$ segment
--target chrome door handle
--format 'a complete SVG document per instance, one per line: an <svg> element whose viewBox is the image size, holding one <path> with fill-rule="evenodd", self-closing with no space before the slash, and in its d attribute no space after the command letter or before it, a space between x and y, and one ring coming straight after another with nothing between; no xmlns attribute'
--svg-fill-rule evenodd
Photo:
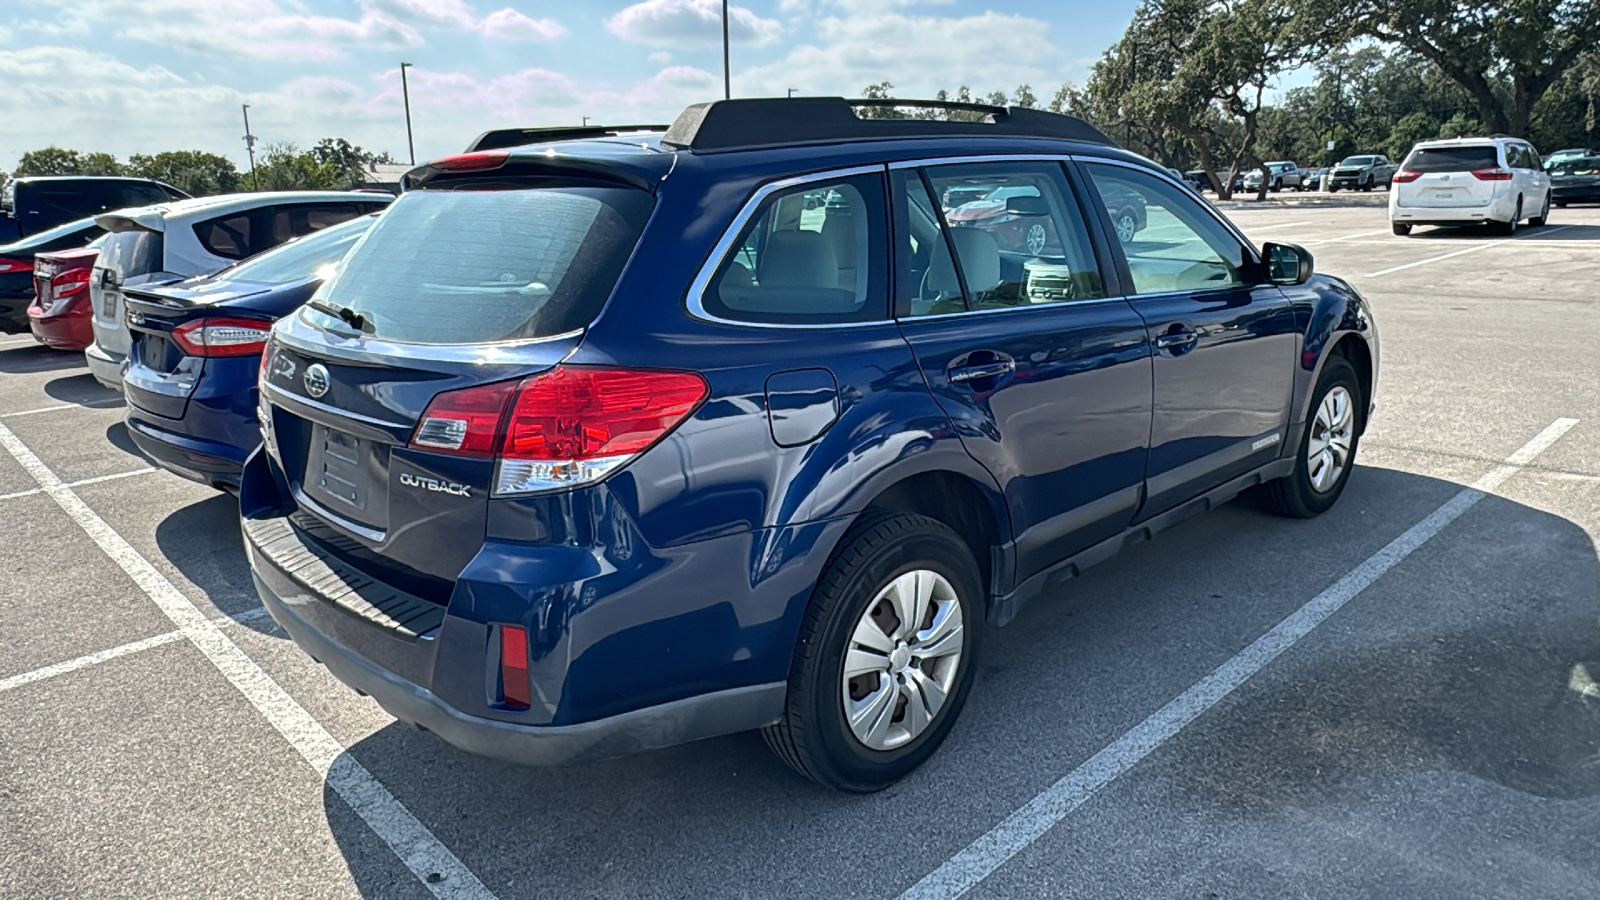
<svg viewBox="0 0 1600 900"><path fill-rule="evenodd" d="M1170 332L1159 335L1155 342L1157 347L1163 349L1169 349L1193 343L1198 339L1198 333L1193 331L1185 330L1184 331Z"/></svg>
<svg viewBox="0 0 1600 900"><path fill-rule="evenodd" d="M950 370L948 376L949 380L954 383L964 383L987 378L996 378L1012 373L1016 368L1014 360L1005 359L992 362L958 367Z"/></svg>

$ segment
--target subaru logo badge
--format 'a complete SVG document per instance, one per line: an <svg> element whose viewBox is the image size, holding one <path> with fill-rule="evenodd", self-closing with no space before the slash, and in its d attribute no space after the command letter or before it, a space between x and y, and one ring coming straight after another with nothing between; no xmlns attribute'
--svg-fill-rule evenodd
<svg viewBox="0 0 1600 900"><path fill-rule="evenodd" d="M328 392L330 385L329 373L322 364L313 364L307 368L304 374L303 381L307 394L313 398L320 398Z"/></svg>

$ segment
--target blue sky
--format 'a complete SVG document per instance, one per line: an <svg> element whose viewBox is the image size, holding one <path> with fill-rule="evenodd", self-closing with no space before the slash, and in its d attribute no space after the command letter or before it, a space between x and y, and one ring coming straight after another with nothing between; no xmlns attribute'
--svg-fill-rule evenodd
<svg viewBox="0 0 1600 900"><path fill-rule="evenodd" d="M407 60L418 159L457 151L480 131L501 125L669 121L685 104L721 96L720 0L566 2L507 0L0 0L0 169L12 169L22 152L50 144L126 155L165 149L202 149L244 161L240 104L249 102L253 129L262 141L290 141L306 146L325 136L341 136L404 160L405 136L397 63ZM924 96L965 83L982 92L1028 83L1045 98L1065 79L1081 84L1101 51L1122 34L1137 0L1077 2L954 0L746 0L733 3L733 89L736 96L782 95L788 87L807 94L856 94L868 83L888 79L900 96Z"/></svg>

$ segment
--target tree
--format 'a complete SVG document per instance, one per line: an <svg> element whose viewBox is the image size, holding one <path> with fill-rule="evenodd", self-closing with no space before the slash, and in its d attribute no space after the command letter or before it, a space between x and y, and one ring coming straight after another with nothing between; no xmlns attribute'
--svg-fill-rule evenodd
<svg viewBox="0 0 1600 900"><path fill-rule="evenodd" d="M203 196L240 191L243 186L240 174L232 161L219 155L196 150L186 151L165 151L151 155L137 154L130 156L127 167L129 174L164 182L195 196Z"/></svg>
<svg viewBox="0 0 1600 900"><path fill-rule="evenodd" d="M41 150L29 151L23 155L14 173L15 177L60 175L78 175L82 162L81 154L77 151L51 146Z"/></svg>
<svg viewBox="0 0 1600 900"><path fill-rule="evenodd" d="M1526 137L1535 105L1584 54L1600 46L1600 4L1592 0L1498 0L1492 3L1464 2L1460 0L1297 0L1307 15L1321 15L1337 25L1339 38L1368 37L1403 47L1427 59L1468 92L1477 107L1480 120L1493 132Z"/></svg>
<svg viewBox="0 0 1600 900"><path fill-rule="evenodd" d="M269 191L304 190L333 190L339 187L339 174L331 168L320 163L311 152L303 152L292 142L277 142L266 145L258 163L257 172L260 190Z"/></svg>
<svg viewBox="0 0 1600 900"><path fill-rule="evenodd" d="M1010 102L1012 106L1023 108L1035 108L1037 105L1037 98L1028 84L1022 84L1015 89Z"/></svg>
<svg viewBox="0 0 1600 900"><path fill-rule="evenodd" d="M310 152L316 162L333 172L339 187L345 189L356 189L367 183L370 167L375 164L393 164L395 160L386 152L374 154L342 138L324 138L315 145Z"/></svg>

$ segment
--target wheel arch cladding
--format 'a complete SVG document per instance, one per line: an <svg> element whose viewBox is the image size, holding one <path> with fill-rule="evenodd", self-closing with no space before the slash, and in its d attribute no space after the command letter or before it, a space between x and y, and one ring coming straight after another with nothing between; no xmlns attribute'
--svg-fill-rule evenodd
<svg viewBox="0 0 1600 900"><path fill-rule="evenodd" d="M985 605L990 601L995 588L995 554L1002 541L1002 529L993 503L979 486L966 476L945 469L911 475L891 485L876 495L862 512L867 516L872 510L917 513L938 521L955 531L972 552L986 592Z"/></svg>

